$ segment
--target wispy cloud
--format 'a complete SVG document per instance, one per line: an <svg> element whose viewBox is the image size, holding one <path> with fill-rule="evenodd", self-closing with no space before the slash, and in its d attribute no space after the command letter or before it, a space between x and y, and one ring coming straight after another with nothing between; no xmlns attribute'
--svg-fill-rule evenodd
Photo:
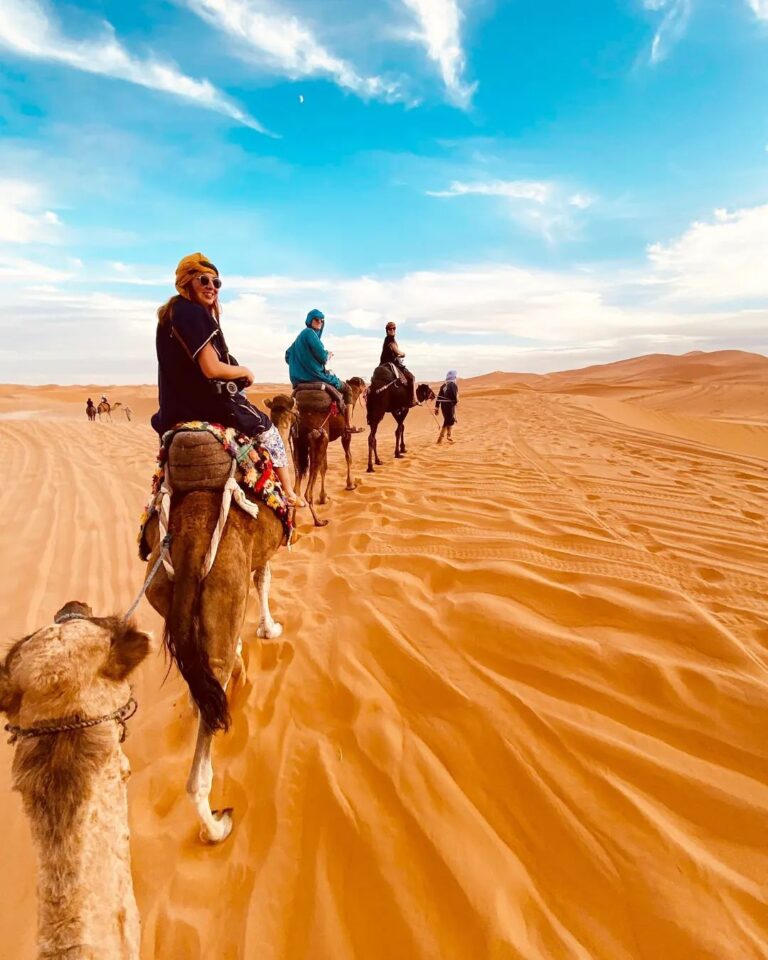
<svg viewBox="0 0 768 960"><path fill-rule="evenodd" d="M314 76L327 77L339 86L361 97L389 101L410 100L399 81L376 76L363 76L348 62L334 55L321 44L310 28L295 17L269 11L262 3L258 7L249 0L183 0L188 8L205 20L236 40L245 57L267 68L293 79Z"/></svg>
<svg viewBox="0 0 768 960"><path fill-rule="evenodd" d="M448 189L426 191L427 195L439 198L450 198L466 196L498 197L507 202L510 210L519 221L543 235L549 241L555 240L557 235L568 231L572 226L571 217L574 210L585 210L594 203L594 197L581 193L568 194L561 185L553 181L519 180L490 180L473 182L452 181Z"/></svg>
<svg viewBox="0 0 768 960"><path fill-rule="evenodd" d="M417 19L419 28L412 37L424 46L430 59L437 64L449 98L458 106L466 108L470 105L477 83L467 84L464 80L466 60L461 41L461 26L462 14L457 0L401 0Z"/></svg>
<svg viewBox="0 0 768 960"><path fill-rule="evenodd" d="M24 244L33 243L48 243L56 241L62 225L57 214L45 208L41 189L35 184L17 179L0 179L0 242Z"/></svg>
<svg viewBox="0 0 768 960"><path fill-rule="evenodd" d="M746 0L757 17L760 19L768 20L768 0Z"/></svg>
<svg viewBox="0 0 768 960"><path fill-rule="evenodd" d="M644 5L647 10L663 12L662 20L656 32L651 46L650 59L651 63L655 64L666 58L670 49L685 33L693 6L693 0L644 0ZM763 2L763 0L750 0L750 2Z"/></svg>
<svg viewBox="0 0 768 960"><path fill-rule="evenodd" d="M495 180L493 181L468 183L459 181L453 181L447 190L437 191L427 191L428 195L436 197L452 197L468 195L496 196L545 203L551 198L553 188L551 183L536 181L519 180L511 181Z"/></svg>
<svg viewBox="0 0 768 960"><path fill-rule="evenodd" d="M207 80L198 80L184 74L174 64L153 59L140 59L132 56L118 40L111 24L104 22L101 36L91 39L73 39L63 36L43 6L33 0L0 0L0 45L21 56L61 63L78 70L114 78L181 98L227 116L248 127L262 133L269 133L263 126Z"/></svg>

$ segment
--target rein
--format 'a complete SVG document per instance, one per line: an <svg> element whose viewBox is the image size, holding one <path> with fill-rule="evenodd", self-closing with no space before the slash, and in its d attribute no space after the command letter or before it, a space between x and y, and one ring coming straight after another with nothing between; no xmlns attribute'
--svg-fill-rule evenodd
<svg viewBox="0 0 768 960"><path fill-rule="evenodd" d="M78 719L62 719L52 724L23 728L8 723L3 728L12 735L8 739L9 744L14 744L18 741L56 734L62 732L90 728L114 720L121 728L119 742L123 743L127 735L127 722L136 712L138 706L136 700L131 696L125 705L110 713L96 718ZM66 619L76 619L76 616L70 616Z"/></svg>

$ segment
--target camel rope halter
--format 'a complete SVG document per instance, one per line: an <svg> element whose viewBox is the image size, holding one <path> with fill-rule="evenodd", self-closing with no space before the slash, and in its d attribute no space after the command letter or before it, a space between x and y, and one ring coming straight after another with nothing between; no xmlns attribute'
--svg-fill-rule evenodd
<svg viewBox="0 0 768 960"><path fill-rule="evenodd" d="M136 713L137 703L132 696L125 704L111 713L94 718L79 719L75 717L69 718L63 718L50 724L42 724L27 728L6 724L3 729L11 734L7 743L13 745L18 741L56 734L61 732L72 731L89 728L114 720L121 728L119 742L123 743L127 735L127 721ZM67 619L75 619L74 616Z"/></svg>

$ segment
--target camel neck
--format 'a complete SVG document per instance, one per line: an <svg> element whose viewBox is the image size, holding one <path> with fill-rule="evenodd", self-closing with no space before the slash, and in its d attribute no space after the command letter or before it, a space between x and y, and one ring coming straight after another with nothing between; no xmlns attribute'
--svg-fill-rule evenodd
<svg viewBox="0 0 768 960"><path fill-rule="evenodd" d="M75 775L68 789L76 798L67 808L57 807L56 797L35 790L25 791L23 783L19 783L38 847L39 867L38 960L51 960L65 956L111 960L139 960L139 920L131 880L126 784L131 769L119 745L116 730L97 732L90 730L78 735L79 743L72 756L73 766L84 756L83 769ZM55 783L57 760L52 756L51 768L37 782Z"/></svg>

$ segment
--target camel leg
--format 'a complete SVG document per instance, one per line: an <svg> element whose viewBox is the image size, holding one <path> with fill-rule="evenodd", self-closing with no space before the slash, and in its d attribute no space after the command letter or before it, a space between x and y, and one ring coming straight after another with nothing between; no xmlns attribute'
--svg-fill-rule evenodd
<svg viewBox="0 0 768 960"><path fill-rule="evenodd" d="M356 489L356 484L353 482L351 474L351 465L352 461L351 454L351 435L342 434L342 446L344 451L347 467L347 481L345 489L349 491Z"/></svg>
<svg viewBox="0 0 768 960"><path fill-rule="evenodd" d="M242 638L238 637L235 654L235 660L232 675L230 681L231 688L235 686L246 679L246 670L244 660L242 654L243 647Z"/></svg>
<svg viewBox="0 0 768 960"><path fill-rule="evenodd" d="M200 838L204 843L213 844L220 843L228 837L232 830L233 822L231 809L213 812L210 807L210 796L213 779L213 770L211 756L213 735L201 717L198 722L198 734L193 762L186 788L189 796L195 806L201 823Z"/></svg>
<svg viewBox="0 0 768 960"><path fill-rule="evenodd" d="M380 466L381 461L378 455L377 446L377 431L380 420L370 423L369 439L369 452L367 472L374 472L373 463Z"/></svg>
<svg viewBox="0 0 768 960"><path fill-rule="evenodd" d="M403 444L404 421L396 418L396 422L397 424L395 434L395 450L394 454L395 458L402 458Z"/></svg>
<svg viewBox="0 0 768 960"><path fill-rule="evenodd" d="M322 430L312 430L309 435L309 477L306 490L305 497L316 526L324 526L328 524L328 519L320 520L314 508L314 486L321 462L327 455L327 435Z"/></svg>
<svg viewBox="0 0 768 960"><path fill-rule="evenodd" d="M320 505L324 505L329 502L330 499L327 494L325 486L325 482L327 470L327 448L328 440L327 437L325 441L326 455L321 457L319 469L320 483L320 492L318 502Z"/></svg>
<svg viewBox="0 0 768 960"><path fill-rule="evenodd" d="M257 627L257 636L261 638L276 639L282 634L282 625L273 619L269 607L269 593L271 582L271 571L268 563L255 569L253 575L254 584L256 588L260 606L260 617Z"/></svg>

